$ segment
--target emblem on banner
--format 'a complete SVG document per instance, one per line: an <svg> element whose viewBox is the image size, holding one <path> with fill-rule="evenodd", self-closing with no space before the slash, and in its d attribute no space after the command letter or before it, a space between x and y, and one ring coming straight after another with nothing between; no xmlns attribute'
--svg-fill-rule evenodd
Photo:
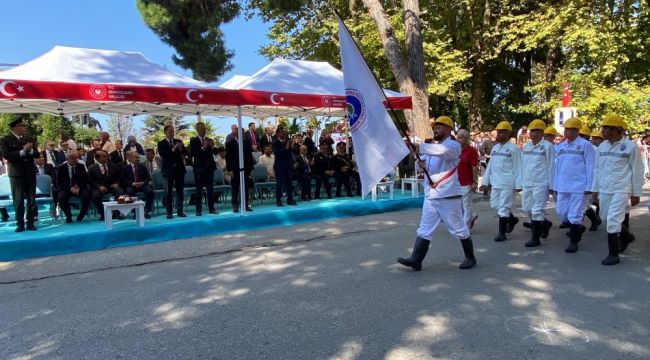
<svg viewBox="0 0 650 360"><path fill-rule="evenodd" d="M10 97L16 96L18 92L19 93L24 91L24 87L17 84L13 81L9 80L5 80L0 83L0 93L5 96ZM8 86L11 85L13 86Z"/></svg>
<svg viewBox="0 0 650 360"><path fill-rule="evenodd" d="M623 144L622 146L621 144L620 151L625 151L626 150L626 146Z"/></svg>
<svg viewBox="0 0 650 360"><path fill-rule="evenodd" d="M94 84L90 86L89 90L89 94L93 99L100 100L106 98L107 94L108 94L108 90L106 86L101 84Z"/></svg>
<svg viewBox="0 0 650 360"><path fill-rule="evenodd" d="M346 97L348 118L350 130L353 132L361 126L364 122L366 118L366 107L362 96L360 92L354 89L346 89Z"/></svg>
<svg viewBox="0 0 650 360"><path fill-rule="evenodd" d="M332 105L332 98L329 96L323 96L321 100L323 107L331 107Z"/></svg>

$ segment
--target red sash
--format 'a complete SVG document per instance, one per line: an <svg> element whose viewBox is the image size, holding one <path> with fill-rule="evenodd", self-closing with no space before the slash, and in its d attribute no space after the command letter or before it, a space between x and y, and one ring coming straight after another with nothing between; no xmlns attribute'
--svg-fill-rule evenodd
<svg viewBox="0 0 650 360"><path fill-rule="evenodd" d="M429 183L431 187L435 189L438 186L444 181L450 178L457 170L457 166L456 166L445 174L445 175L436 182L434 183L431 182Z"/></svg>

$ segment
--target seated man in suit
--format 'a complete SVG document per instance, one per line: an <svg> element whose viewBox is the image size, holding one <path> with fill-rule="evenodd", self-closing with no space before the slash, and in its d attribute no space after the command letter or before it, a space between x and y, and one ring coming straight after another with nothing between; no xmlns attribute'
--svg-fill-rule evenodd
<svg viewBox="0 0 650 360"><path fill-rule="evenodd" d="M99 139L96 139L92 140L92 149L86 153L86 159L85 163L87 168L88 168L93 164L95 163L95 155L98 151L102 150L101 147L101 143Z"/></svg>
<svg viewBox="0 0 650 360"><path fill-rule="evenodd" d="M115 140L114 145L116 150L109 154L110 161L118 165L118 170L122 170L121 169L122 166L126 165L126 157L122 142L121 140Z"/></svg>
<svg viewBox="0 0 650 360"><path fill-rule="evenodd" d="M306 201L311 201L311 167L310 163L311 161L307 145L300 145L300 154L294 156L294 176L301 186L301 200Z"/></svg>
<svg viewBox="0 0 650 360"><path fill-rule="evenodd" d="M145 159L142 164L146 167L149 172L150 175L161 167L161 158L155 154L155 150L152 148L148 148L145 152Z"/></svg>
<svg viewBox="0 0 650 360"><path fill-rule="evenodd" d="M108 161L108 154L104 151L100 150L95 153L95 163L88 168L88 175L91 193L91 199L100 216L99 220L104 222L104 210L102 202L104 196L108 194L118 197L124 194L123 190L120 186L120 180L121 174L117 165ZM118 218L122 219L123 217L118 211L113 214Z"/></svg>
<svg viewBox="0 0 650 360"><path fill-rule="evenodd" d="M337 186L336 187L336 197L341 197L341 190L342 184L345 188L349 198L354 196L351 190L351 186L350 182L352 178L356 184L356 195L361 197L361 186L360 177L357 171L355 169L354 171L355 165L351 155L346 152L346 144L340 141L336 146L337 153L334 157L334 165L336 173Z"/></svg>
<svg viewBox="0 0 650 360"><path fill-rule="evenodd" d="M149 172L144 165L140 163L140 155L134 151L128 151L127 156L128 164L122 168L122 177L121 175L122 186L125 190L125 193L133 197L138 193L143 193L145 197L145 218L150 219L152 215L154 192L151 182L151 178Z"/></svg>
<svg viewBox="0 0 650 360"><path fill-rule="evenodd" d="M66 217L66 223L72 223L72 217L69 199L74 196L79 197L81 201L81 207L79 215L77 217L78 222L82 221L87 213L90 202L90 196L88 188L88 177L85 166L78 161L78 153L71 149L67 154L67 161L57 167L56 181L58 192L58 202Z"/></svg>
<svg viewBox="0 0 650 360"><path fill-rule="evenodd" d="M330 179L335 175L333 160L332 157L329 153L329 146L326 142L319 145L319 152L312 157L311 163L313 170L313 176L316 181L314 199L321 199L321 187L324 183L328 199L332 199Z"/></svg>

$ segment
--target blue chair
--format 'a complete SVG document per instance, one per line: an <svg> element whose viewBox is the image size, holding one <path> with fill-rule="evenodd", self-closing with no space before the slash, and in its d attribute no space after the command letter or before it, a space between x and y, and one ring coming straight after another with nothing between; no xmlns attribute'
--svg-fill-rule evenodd
<svg viewBox="0 0 650 360"><path fill-rule="evenodd" d="M215 194L218 193L223 193L223 201L225 202L227 199L227 194L229 194L231 190L231 186L225 184L224 174L222 169L218 168L216 168L214 172L214 190Z"/></svg>
<svg viewBox="0 0 650 360"><path fill-rule="evenodd" d="M13 207L13 203L9 178L8 176L0 176L0 207L8 208Z"/></svg>
<svg viewBox="0 0 650 360"><path fill-rule="evenodd" d="M253 174L254 186L254 194L257 195L258 202L261 203L263 195L263 189L270 190L274 190L276 186L275 182L268 181L267 174L267 169L265 165L256 164L254 168Z"/></svg>
<svg viewBox="0 0 650 360"><path fill-rule="evenodd" d="M157 214L162 206L162 199L164 196L164 181L160 169L158 169L153 171L151 175L152 180L152 184L154 191L154 198L155 210Z"/></svg>
<svg viewBox="0 0 650 360"><path fill-rule="evenodd" d="M56 209L54 207L54 200L52 192L52 178L48 175L37 175L36 180L36 186L35 197L36 205L47 204L49 208L51 216L56 219L57 215Z"/></svg>

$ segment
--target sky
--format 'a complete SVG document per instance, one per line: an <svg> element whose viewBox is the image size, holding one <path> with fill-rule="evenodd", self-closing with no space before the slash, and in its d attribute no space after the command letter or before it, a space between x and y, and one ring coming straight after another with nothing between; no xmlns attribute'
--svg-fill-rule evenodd
<svg viewBox="0 0 650 360"><path fill-rule="evenodd" d="M150 60L172 71L191 77L191 71L184 70L174 64L171 58L175 52L173 48L163 43L143 22L135 6L135 0L61 0L55 1L33 0L22 0L18 1L3 1L1 6L4 34L0 43L0 63L20 64L30 60L46 52L57 45L103 49L141 52ZM232 61L234 68L222 76L217 83L221 83L235 74L250 75L268 63L267 59L257 53L260 47L270 41L266 36L269 25L256 18L247 21L243 16L222 27L227 47L236 53ZM212 122L219 127L218 133L225 134L229 132L231 124L236 123L235 119L226 119ZM96 116L106 128L105 117ZM136 120L136 128L140 129L142 118Z"/></svg>

